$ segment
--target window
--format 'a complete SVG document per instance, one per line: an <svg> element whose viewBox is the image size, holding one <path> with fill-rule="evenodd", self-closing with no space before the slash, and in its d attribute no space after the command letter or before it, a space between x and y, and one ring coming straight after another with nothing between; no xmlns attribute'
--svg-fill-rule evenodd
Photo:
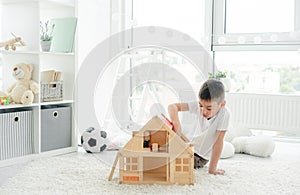
<svg viewBox="0 0 300 195"><path fill-rule="evenodd" d="M185 172L185 173L190 171L190 159L188 158L176 158L175 163L175 171L178 172Z"/></svg>
<svg viewBox="0 0 300 195"><path fill-rule="evenodd" d="M274 32L289 32L294 31L294 14L295 0L227 0L226 2L225 33L251 33Z"/></svg>
<svg viewBox="0 0 300 195"><path fill-rule="evenodd" d="M215 63L219 70L223 70L228 72L231 79L231 92L263 93L276 94L300 94L299 84L300 58L300 1L294 0L221 0L219 1L214 1L215 5L215 13L213 37L213 47Z"/></svg>
<svg viewBox="0 0 300 195"><path fill-rule="evenodd" d="M296 51L218 51L215 55L216 64L220 70L225 70L228 72L231 79L231 92L265 93L274 94L300 94L300 54Z"/></svg>
<svg viewBox="0 0 300 195"><path fill-rule="evenodd" d="M255 50L257 45L262 48L262 45L272 49L277 49L279 48L269 47L271 45L281 45L281 50L285 45L290 44L287 48L290 50L299 48L300 40L300 1L296 0L222 0L218 1L214 1L215 4L213 36L213 50L224 50L218 46L229 46L242 45L249 48L249 47ZM295 44L299 44L296 47Z"/></svg>
<svg viewBox="0 0 300 195"><path fill-rule="evenodd" d="M171 0L133 0L133 17L136 22L136 26L160 26L174 29L182 32L187 34L195 39L199 42L203 42L204 35L205 29L205 1L193 0L175 0L177 1Z"/></svg>
<svg viewBox="0 0 300 195"><path fill-rule="evenodd" d="M127 171L137 171L138 169L138 158L136 157L124 157L124 170Z"/></svg>
<svg viewBox="0 0 300 195"><path fill-rule="evenodd" d="M300 0L214 0L214 14L212 42L212 49L214 53L214 60L218 70L227 71L231 79L231 91L227 95L228 105L232 114L231 122L234 127L240 127L254 130L253 133L259 133L273 135L296 136L298 131L297 119L289 117L285 118L286 113L296 113L300 91L300 9Z"/></svg>

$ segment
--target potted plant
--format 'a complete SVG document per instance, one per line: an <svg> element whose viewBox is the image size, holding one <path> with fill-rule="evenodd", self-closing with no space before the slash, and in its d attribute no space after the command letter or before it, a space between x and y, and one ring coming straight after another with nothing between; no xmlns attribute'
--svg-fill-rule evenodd
<svg viewBox="0 0 300 195"><path fill-rule="evenodd" d="M229 77L227 77L227 73L228 75L227 71L217 71L217 73L215 74L209 73L209 78L213 78L221 81L223 84L226 92L230 91L231 87L231 81Z"/></svg>
<svg viewBox="0 0 300 195"><path fill-rule="evenodd" d="M50 28L49 24L50 26L49 21L47 21L44 23L43 24L40 20L40 42L42 50L43 51L44 51L48 52L50 49L52 38L52 37L53 30L55 26L53 23Z"/></svg>

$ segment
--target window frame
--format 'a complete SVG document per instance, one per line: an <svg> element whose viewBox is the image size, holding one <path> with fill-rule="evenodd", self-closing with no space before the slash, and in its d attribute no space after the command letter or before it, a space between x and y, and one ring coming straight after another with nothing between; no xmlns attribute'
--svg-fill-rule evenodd
<svg viewBox="0 0 300 195"><path fill-rule="evenodd" d="M126 171L138 171L138 165L139 165L138 161L138 157L126 156L122 157L125 159L123 159L124 165L123 170Z"/></svg>
<svg viewBox="0 0 300 195"><path fill-rule="evenodd" d="M179 157L175 159L175 172L178 173L189 173L191 169L191 159L189 158L183 157Z"/></svg>
<svg viewBox="0 0 300 195"><path fill-rule="evenodd" d="M213 16L212 43L212 51L230 51L228 50L237 51L248 51L277 50L299 50L300 46L300 38L299 40L300 32L300 0L295 0L295 30L296 36L291 38L290 34L293 32L280 32L258 33L225 33L226 1L228 0L213 0ZM237 42L240 37L246 38L246 42L241 43ZM260 42L255 44L254 39L255 37L260 37ZM271 36L276 37L276 41L272 41ZM227 40L220 43L219 39Z"/></svg>

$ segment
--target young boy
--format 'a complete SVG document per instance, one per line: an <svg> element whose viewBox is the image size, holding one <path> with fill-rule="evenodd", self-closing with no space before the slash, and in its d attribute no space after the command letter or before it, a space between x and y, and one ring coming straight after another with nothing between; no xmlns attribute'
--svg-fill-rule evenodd
<svg viewBox="0 0 300 195"><path fill-rule="evenodd" d="M195 114L197 119L195 125L195 135L192 140L194 147L195 152L194 159L194 168L202 168L210 159L209 168L209 173L217 175L218 174L223 175L226 171L216 168L222 151L223 145L223 141L225 134L228 129L230 116L229 112L225 106L226 102L224 98L225 98L225 92L223 84L219 81L214 79L209 79L202 85L198 95L199 102L179 103L172 104L168 106L168 110L169 114L174 126L174 131L179 134L181 134L181 125L178 116L178 112L184 111L188 111L193 114Z"/></svg>

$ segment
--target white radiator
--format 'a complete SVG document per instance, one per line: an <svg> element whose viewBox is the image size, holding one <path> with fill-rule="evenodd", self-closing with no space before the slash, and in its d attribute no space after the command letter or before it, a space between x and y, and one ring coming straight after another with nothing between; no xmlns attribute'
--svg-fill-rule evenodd
<svg viewBox="0 0 300 195"><path fill-rule="evenodd" d="M16 111L0 110L0 160L3 160L11 158L18 157L33 153L33 122L32 111Z"/></svg>
<svg viewBox="0 0 300 195"><path fill-rule="evenodd" d="M269 130L278 131L282 132L287 135L293 135L300 136L300 96L282 95L251 94L237 93L228 93L226 95L227 105L231 112L231 121L233 128L240 128L238 127L253 129Z"/></svg>

